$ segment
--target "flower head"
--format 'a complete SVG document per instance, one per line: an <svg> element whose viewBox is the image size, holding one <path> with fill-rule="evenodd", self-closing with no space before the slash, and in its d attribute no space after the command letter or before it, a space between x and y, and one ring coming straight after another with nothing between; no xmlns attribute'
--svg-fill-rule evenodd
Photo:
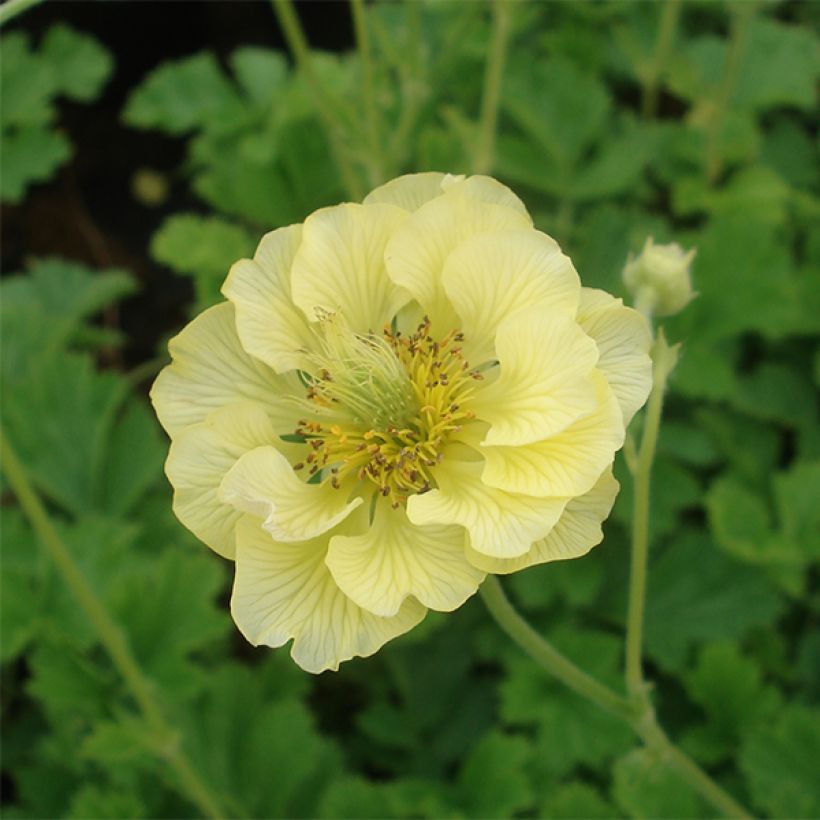
<svg viewBox="0 0 820 820"><path fill-rule="evenodd" d="M641 252L636 258L631 253L623 272L624 283L636 299L636 304L642 305L660 317L679 313L695 296L691 282L690 268L696 253L695 248L685 252L677 243L655 245L652 237L648 237Z"/></svg>
<svg viewBox="0 0 820 820"><path fill-rule="evenodd" d="M489 178L426 173L400 177L373 191L361 204L347 203L317 211L300 224L265 235L253 259L235 263L222 289L228 301L202 313L169 344L173 360L151 390L155 409L172 442L167 464L177 516L207 545L237 563L231 613L251 643L278 647L293 639L292 656L303 669L318 673L354 656L365 656L418 623L429 608L450 612L474 593L487 573L507 573L543 562L580 556L596 545L618 488L610 469L630 418L644 402L650 388L649 330L643 317L604 292L581 287L576 271L553 239L535 229L522 203L509 189Z"/></svg>

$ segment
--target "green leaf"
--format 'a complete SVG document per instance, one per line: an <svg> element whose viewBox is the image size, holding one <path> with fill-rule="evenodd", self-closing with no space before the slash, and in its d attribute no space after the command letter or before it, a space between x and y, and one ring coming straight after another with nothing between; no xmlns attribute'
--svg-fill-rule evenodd
<svg viewBox="0 0 820 820"><path fill-rule="evenodd" d="M243 116L243 105L236 92L221 70L214 56L209 53L201 53L184 59L163 64L152 71L131 95L122 114L127 124L141 128L155 128L171 134L181 134L204 127L220 127L226 130L235 128Z"/></svg>
<svg viewBox="0 0 820 820"><path fill-rule="evenodd" d="M92 784L86 784L77 791L72 799L67 816L79 820L86 818L111 818L115 820L130 818L142 818L148 816L148 810L138 795L132 791L123 791L121 787L105 787Z"/></svg>
<svg viewBox="0 0 820 820"><path fill-rule="evenodd" d="M194 277L196 296L195 311L200 311L222 299L219 290L232 264L240 259L252 256L256 241L246 229L216 217L202 217L192 214L176 214L166 220L151 240L151 254L159 262L166 265L176 272Z"/></svg>
<svg viewBox="0 0 820 820"><path fill-rule="evenodd" d="M704 813L700 800L690 787L666 766L662 757L646 749L636 749L618 760L614 767L613 797L620 808L630 817L639 818L671 817L678 818L704 817L709 815Z"/></svg>
<svg viewBox="0 0 820 820"><path fill-rule="evenodd" d="M589 605L595 599L605 580L605 566L598 551L594 551L582 561L562 561L536 566L510 576L509 581L510 588L514 591L516 599L528 610L548 607L556 602L563 602L575 607Z"/></svg>
<svg viewBox="0 0 820 820"><path fill-rule="evenodd" d="M98 94L113 70L114 62L109 52L92 37L86 34L81 34L65 24L58 24L50 28L42 44L40 53L48 64L54 74L56 85L60 92L73 99L83 102L91 102Z"/></svg>
<svg viewBox="0 0 820 820"><path fill-rule="evenodd" d="M95 272L81 265L63 260L43 259L32 262L28 274L5 277L0 285L0 326L2 330L2 361L3 377L7 385L11 385L34 366L32 356L36 351L36 356L75 344L87 336L90 327L82 322L134 290L135 282L126 273L116 270Z"/></svg>
<svg viewBox="0 0 820 820"><path fill-rule="evenodd" d="M773 338L783 337L799 324L800 313L794 267L787 249L775 234L771 225L736 215L727 214L713 219L700 237L697 256L693 269L693 282L700 295L686 310L671 322L676 338L698 338L699 345L749 331L756 331ZM732 299L725 298L728 293L732 293Z"/></svg>
<svg viewBox="0 0 820 820"><path fill-rule="evenodd" d="M121 577L110 584L110 598L112 611L124 625L136 658L148 675L177 697L186 697L198 690L203 683L201 670L196 669L190 658L194 652L212 649L232 627L228 615L215 601L225 587L224 563L203 548L193 553L180 550L168 550L152 562L141 562L131 570L127 578Z"/></svg>
<svg viewBox="0 0 820 820"><path fill-rule="evenodd" d="M601 820L614 819L620 817L618 810L602 797L597 789L583 781L575 781L550 789L539 816L550 818L561 818L565 820Z"/></svg>
<svg viewBox="0 0 820 820"><path fill-rule="evenodd" d="M457 803L469 816L508 817L528 806L533 798L532 786L525 772L532 753L532 746L522 737L514 737L494 731L485 735L471 751L460 771L456 783Z"/></svg>
<svg viewBox="0 0 820 820"><path fill-rule="evenodd" d="M20 202L29 185L49 179L56 169L68 159L71 153L70 145L65 135L35 126L30 126L10 134L3 134L3 173L0 177L0 198L5 202L16 203Z"/></svg>
<svg viewBox="0 0 820 820"><path fill-rule="evenodd" d="M820 814L820 781L817 777L817 762L820 757L820 711L793 702L779 712L777 719L761 725L748 734L740 749L739 765L746 777L755 805L777 817L812 817Z"/></svg>
<svg viewBox="0 0 820 820"><path fill-rule="evenodd" d="M29 467L36 483L50 498L75 515L91 512L128 512L157 477L164 450L157 430L144 408L127 407L123 415L119 414L130 387L123 378L112 373L96 373L89 358L63 353L48 356L38 363L29 375L18 379L14 393L4 392L3 411L10 438ZM133 448L134 442L141 445L137 452Z"/></svg>
<svg viewBox="0 0 820 820"><path fill-rule="evenodd" d="M720 760L731 756L741 738L766 721L776 717L782 705L782 698L776 689L763 683L761 671L753 661L743 656L735 645L727 642L704 645L699 654L696 666L683 677L689 695L703 710L709 721L699 726L698 743L707 742L711 748L720 750ZM709 762L716 762L715 756Z"/></svg>
<svg viewBox="0 0 820 820"><path fill-rule="evenodd" d="M37 603L37 579L40 572L40 554L21 512L15 508L6 508L3 512L3 537L0 546L0 560L4 569L0 575L0 621L2 625L2 640L0 644L0 660L6 663L18 657L37 634L37 619L32 615Z"/></svg>
<svg viewBox="0 0 820 820"><path fill-rule="evenodd" d="M533 140L557 162L561 168L571 169L602 132L612 104L606 89L597 79L582 73L569 62L533 60L523 58L512 60L506 73L502 104L504 110L524 133Z"/></svg>
<svg viewBox="0 0 820 820"><path fill-rule="evenodd" d="M288 70L286 58L279 52L252 46L248 46L235 50L230 58L230 64L238 82L248 98L264 110L271 107L287 79Z"/></svg>
<svg viewBox="0 0 820 820"><path fill-rule="evenodd" d="M648 144L642 132L636 128L625 135L602 142L599 152L589 161L585 162L573 181L570 191L571 198L576 201L592 201L631 191L641 178L643 171L648 159Z"/></svg>
<svg viewBox="0 0 820 820"><path fill-rule="evenodd" d="M191 707L185 718L187 748L193 763L204 775L213 789L222 796L231 816L273 817L314 816L323 787L339 768L338 753L331 742L319 735L305 706L294 700L277 694L276 684L248 669L224 663L210 677L207 689Z"/></svg>
<svg viewBox="0 0 820 820"><path fill-rule="evenodd" d="M775 421L794 427L812 423L816 418L816 392L809 380L800 370L788 364L771 361L762 364L749 375L743 377L739 382L737 393L732 398L732 404L750 416L767 421Z"/></svg>
<svg viewBox="0 0 820 820"><path fill-rule="evenodd" d="M816 104L816 86L820 70L820 51L816 35L811 30L758 16L749 22L745 41L742 45L741 62L736 74L737 80L730 102L733 106L757 110L786 105L810 109ZM671 63L669 82L675 92L690 100L717 100L728 57L726 42L711 35L691 39ZM747 10L735 10L740 14L754 13Z"/></svg>
<svg viewBox="0 0 820 820"><path fill-rule="evenodd" d="M41 126L51 121L54 115L52 100L56 93L58 80L46 63L31 50L27 35L19 30L3 36L0 51L0 74L3 90L3 104L0 113L4 143L7 138L6 129L17 127ZM6 155L9 146L4 144L4 175L10 170Z"/></svg>
<svg viewBox="0 0 820 820"><path fill-rule="evenodd" d="M678 536L650 566L651 582L648 593L645 623L645 637L648 654L665 668L675 671L685 663L689 648L697 641L740 638L752 627L771 623L782 610L782 601L758 569L732 561L699 532L688 532Z"/></svg>

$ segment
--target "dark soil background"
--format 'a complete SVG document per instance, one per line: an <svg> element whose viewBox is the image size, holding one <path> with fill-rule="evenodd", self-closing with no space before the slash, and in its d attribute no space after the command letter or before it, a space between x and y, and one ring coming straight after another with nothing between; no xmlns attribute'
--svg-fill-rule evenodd
<svg viewBox="0 0 820 820"><path fill-rule="evenodd" d="M157 265L148 255L149 240L164 218L172 212L204 210L202 205L190 192L179 170L184 158L184 140L124 127L119 116L130 93L157 64L209 49L224 61L237 46L254 45L287 50L270 3L236 0L201 2L194 0L72 2L52 0L32 9L10 23L6 31L25 30L37 44L50 26L60 21L97 38L113 54L116 68L101 97L90 105L62 102L58 125L67 131L75 153L52 181L32 187L20 205L2 207L2 270L5 275L22 270L28 257L57 256L102 268L121 267L140 280L140 291L121 305L114 320L127 337L122 364L128 368L154 356L158 339L185 323L184 307L192 295L190 282ZM348 2L303 2L296 7L311 45L339 52L354 44ZM169 195L160 207L150 208L136 200L131 190L133 175L139 168L161 172L170 184Z"/></svg>

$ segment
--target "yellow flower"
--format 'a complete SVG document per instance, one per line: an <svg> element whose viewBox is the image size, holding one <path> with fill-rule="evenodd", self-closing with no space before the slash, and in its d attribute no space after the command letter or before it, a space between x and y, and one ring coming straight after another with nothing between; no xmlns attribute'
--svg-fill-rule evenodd
<svg viewBox="0 0 820 820"><path fill-rule="evenodd" d="M152 390L153 405L172 442L166 468L175 490L174 507L179 519L216 552L237 562L231 613L249 642L277 647L293 639L292 656L309 672L336 669L343 660L372 653L419 622L429 608L451 612L475 592L487 573L507 573L539 563L583 555L596 544L618 488L610 469L630 418L645 401L650 386L649 333L644 317L602 291L581 287L576 270L552 238L536 230L520 199L494 179L426 173L397 178L372 192L361 204L346 203L314 212L305 222L267 233L253 258L235 263L222 289L228 301L206 310L169 343L173 361L159 376Z"/></svg>

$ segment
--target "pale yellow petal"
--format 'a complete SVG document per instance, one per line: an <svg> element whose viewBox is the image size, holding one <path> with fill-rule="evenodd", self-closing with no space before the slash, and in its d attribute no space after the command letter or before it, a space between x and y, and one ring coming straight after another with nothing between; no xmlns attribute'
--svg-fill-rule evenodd
<svg viewBox="0 0 820 820"><path fill-rule="evenodd" d="M502 205L518 212L531 221L527 209L519 197L509 188L493 178L482 175L474 175L467 177L460 176L454 177L449 175L442 183L442 188L449 193L459 193L477 200L490 204Z"/></svg>
<svg viewBox="0 0 820 820"><path fill-rule="evenodd" d="M293 259L301 241L302 225L294 225L271 232L264 236L252 260L242 260L233 265L221 291L235 306L238 335L244 349L279 372L306 367L305 350L310 349L313 339L304 315L292 302L290 276Z"/></svg>
<svg viewBox="0 0 820 820"><path fill-rule="evenodd" d="M601 524L608 517L619 489L619 485L608 468L589 492L570 501L560 519L546 537L537 541L526 554L514 559L501 559L487 556L468 546L466 555L475 566L487 572L498 574L508 574L538 564L556 560L564 560L579 557L587 553L603 539Z"/></svg>
<svg viewBox="0 0 820 820"><path fill-rule="evenodd" d="M203 421L213 409L241 400L254 400L265 406L276 427L292 431L293 410L283 397L297 389L298 381L277 375L271 368L246 353L237 336L233 306L227 302L208 308L168 343L173 362L161 371L151 390L151 400L160 422L169 435L174 436L186 426Z"/></svg>
<svg viewBox="0 0 820 820"><path fill-rule="evenodd" d="M437 172L425 172L400 176L376 188L365 197L364 204L385 204L394 205L412 213L428 201L443 194L442 182L445 178L445 174Z"/></svg>
<svg viewBox="0 0 820 820"><path fill-rule="evenodd" d="M467 530L470 544L475 551L501 558L510 558L522 555L530 550L534 541L545 536L555 524L567 503L567 498L545 497L541 498L510 493L486 485L481 479L483 463L458 461L446 458L434 471L438 488L408 499L407 514L410 520L419 525L454 523L459 524Z"/></svg>
<svg viewBox="0 0 820 820"><path fill-rule="evenodd" d="M409 521L403 509L392 509L388 501L380 501L376 507L372 526L364 533L352 536L337 535L331 539L327 557L327 564L338 586L358 605L377 615L388 616L396 614L409 596L413 596L425 606L440 611L451 611L462 605L477 589L484 575L473 568L464 556L464 530L457 526L417 526Z"/></svg>
<svg viewBox="0 0 820 820"><path fill-rule="evenodd" d="M385 255L388 273L395 283L405 289L418 301L439 332L444 333L460 325L456 314L444 291L442 277L445 260L456 247L473 235L489 231L510 230L531 227L529 219L517 211L505 206L485 203L477 199L454 192L432 199L416 211L395 233L387 244Z"/></svg>
<svg viewBox="0 0 820 820"><path fill-rule="evenodd" d="M493 341L501 323L521 310L535 306L546 306L574 317L580 300L580 280L572 264L552 238L534 229L520 230L512 229L480 233L468 239L450 254L444 267L442 279L447 296L460 317L459 325L466 338L465 350L469 361L475 365L494 357Z"/></svg>
<svg viewBox="0 0 820 820"><path fill-rule="evenodd" d="M613 462L615 452L623 445L624 429L620 408L609 385L601 374L593 370L593 377L598 393L598 404L595 411L570 425L567 429L543 441L521 446L481 446L486 461L482 478L487 484L512 492L538 496L576 496L588 491L605 468Z"/></svg>
<svg viewBox="0 0 820 820"><path fill-rule="evenodd" d="M522 310L504 320L499 327L495 343L496 355L500 363L500 372L497 379L478 390L469 407L479 418L491 424L484 443L490 445L524 445L553 436L595 409L598 398L592 375L598 356L597 346L570 316L552 308L536 307Z"/></svg>
<svg viewBox="0 0 820 820"><path fill-rule="evenodd" d="M416 599L408 599L394 617L379 617L362 609L340 591L324 562L328 537L297 543L278 543L261 527L258 519L246 515L237 525L236 573L231 604L232 615L243 635L254 645L281 646L293 637L292 657L301 668L312 673L338 669L340 663L354 657L365 657L374 653L389 640L406 632L421 621L427 611Z"/></svg>
<svg viewBox="0 0 820 820"><path fill-rule="evenodd" d="M392 205L380 204L367 205L347 203L317 211L304 222L302 242L293 261L291 282L294 301L312 322L317 316L317 310L341 314L351 329L357 333L379 332L409 299L409 295L395 284L385 271L384 252L388 240L408 217L407 212Z"/></svg>
<svg viewBox="0 0 820 820"><path fill-rule="evenodd" d="M581 300L577 320L589 336L597 343L600 355L597 367L603 372L610 384L622 409L625 426L629 423L636 412L645 403L652 386L652 365L650 357L651 335L649 325L641 313L623 305L622 301L601 290L582 288Z"/></svg>
<svg viewBox="0 0 820 820"><path fill-rule="evenodd" d="M219 493L220 499L241 511L263 519L263 526L278 541L294 541L309 540L334 527L362 503L362 498L355 498L348 503L348 494L342 489L335 489L327 482L320 484L309 484L299 478L284 455L272 446L263 446L248 452L240 458L223 479Z"/></svg>
<svg viewBox="0 0 820 820"><path fill-rule="evenodd" d="M223 557L233 559L235 551L234 528L242 513L219 499L218 490L224 477L242 455L255 448L278 441L278 436L262 405L250 402L241 402L215 410L202 422L187 427L172 441L165 467L166 473L174 489L173 508L179 520L199 538Z"/></svg>

